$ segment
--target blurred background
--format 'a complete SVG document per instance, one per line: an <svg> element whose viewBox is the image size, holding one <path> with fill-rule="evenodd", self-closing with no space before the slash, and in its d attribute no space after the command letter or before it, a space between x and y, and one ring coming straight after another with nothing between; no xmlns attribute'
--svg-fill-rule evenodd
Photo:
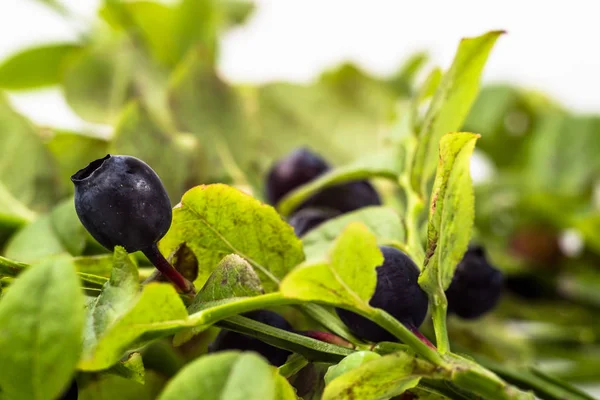
<svg viewBox="0 0 600 400"><path fill-rule="evenodd" d="M519 376L537 377L540 370L590 389L600 381L600 95L600 55L595 51L600 33L595 2L582 1L536 3L510 0L496 4L478 1L418 1L258 0L253 3L232 0L131 1L107 0L2 0L0 8L0 254L27 263L59 252L81 257L105 252L83 230L73 210L70 175L93 159L110 153L135 155L147 161L160 175L175 205L187 188L200 183L226 182L263 197L264 176L272 162L298 146L309 146L339 167L390 146L390 133L407 113L407 105L421 88L434 67L449 68L460 39L498 29L507 30L494 48L484 69L482 88L462 128L481 134L472 166L476 196L475 241L484 245L492 262L504 272L506 291L500 306L482 319L470 322L451 317L449 327L454 348L501 368L508 365L506 379L518 380ZM397 189L376 181L386 205L402 207Z"/></svg>

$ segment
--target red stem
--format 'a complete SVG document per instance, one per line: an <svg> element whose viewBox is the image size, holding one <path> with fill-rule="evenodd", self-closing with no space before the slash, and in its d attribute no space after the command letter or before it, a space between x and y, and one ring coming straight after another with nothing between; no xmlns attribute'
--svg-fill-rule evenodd
<svg viewBox="0 0 600 400"><path fill-rule="evenodd" d="M314 331L308 331L297 331L296 333L300 334L304 336L308 337L325 342L336 345L349 348L354 348L353 344L334 334L328 332Z"/></svg>
<svg viewBox="0 0 600 400"><path fill-rule="evenodd" d="M193 283L188 280L182 275L169 263L158 249L157 245L154 244L149 248L142 250L144 254L150 261L160 272L165 277L170 281L183 293L195 294L195 289Z"/></svg>
<svg viewBox="0 0 600 400"><path fill-rule="evenodd" d="M438 349L430 342L428 338L423 335L414 325L410 325L406 327L424 343L434 350Z"/></svg>

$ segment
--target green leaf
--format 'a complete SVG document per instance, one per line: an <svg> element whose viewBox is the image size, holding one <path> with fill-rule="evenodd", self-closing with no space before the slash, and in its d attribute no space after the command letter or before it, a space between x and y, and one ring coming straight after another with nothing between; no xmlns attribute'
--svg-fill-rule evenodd
<svg viewBox="0 0 600 400"><path fill-rule="evenodd" d="M104 286L100 294L88 310L86 326L84 333L84 359L93 350L97 343L97 339L102 337L105 331L129 310L139 295L139 281L137 268L131 261L127 252L121 247L117 246L114 253L112 273L110 279Z"/></svg>
<svg viewBox="0 0 600 400"><path fill-rule="evenodd" d="M297 400L296 392L294 388L288 381L286 378L281 375L275 369L274 373L275 383L275 394L273 398L279 400Z"/></svg>
<svg viewBox="0 0 600 400"><path fill-rule="evenodd" d="M574 116L563 113L553 113L546 116L539 121L532 133L528 161L528 185L532 188L548 193L556 193L564 196L571 195L576 196L588 192L593 186L600 171L600 161L597 156L600 152L600 138L597 133L600 128L600 118L596 116Z"/></svg>
<svg viewBox="0 0 600 400"><path fill-rule="evenodd" d="M203 400L218 400L222 399L235 400L276 400L276 380L270 366L264 359L253 353L223 352L221 353L202 357L184 367L178 375L171 380L159 398L160 400L181 399L193 399L202 393Z"/></svg>
<svg viewBox="0 0 600 400"><path fill-rule="evenodd" d="M481 36L462 40L459 46L451 67L445 74L432 100L421 127L419 134L419 141L413 165L411 180L413 187L422 197L426 197L428 183L434 174L438 151L438 143L444 134L458 130L462 125L478 92L480 78L484 65L493 46L497 39L503 32L499 31L492 31Z"/></svg>
<svg viewBox="0 0 600 400"><path fill-rule="evenodd" d="M140 353L135 352L130 354L126 360L120 362L108 370L107 372L133 381L141 384L145 384L145 371L142 357Z"/></svg>
<svg viewBox="0 0 600 400"><path fill-rule="evenodd" d="M327 385L328 384L335 379L340 376L350 371L359 367L365 363L376 359L381 358L381 355L370 351L358 351L346 357L339 363L330 367L329 368L324 378Z"/></svg>
<svg viewBox="0 0 600 400"><path fill-rule="evenodd" d="M42 139L36 127L24 117L13 111L5 97L0 94L0 147L3 153L0 163L0 182L13 198L34 211L46 210L48 206L54 204L64 193L64 188L57 176L57 169L50 154L44 146Z"/></svg>
<svg viewBox="0 0 600 400"><path fill-rule="evenodd" d="M104 139L84 135L77 133L65 131L54 131L54 136L46 143L47 149L51 152L58 167L61 181L65 183L71 193L75 190L70 181L70 176L87 165L90 161L104 157L108 152L108 142Z"/></svg>
<svg viewBox="0 0 600 400"><path fill-rule="evenodd" d="M22 90L33 89L58 84L62 79L62 75L66 65L72 57L80 53L82 47L75 44L51 44L27 49L11 56L0 64L0 89L11 90Z"/></svg>
<svg viewBox="0 0 600 400"><path fill-rule="evenodd" d="M2 247L4 242L16 231L35 219L36 214L15 198L13 196L4 185L0 181L0 247Z"/></svg>
<svg viewBox="0 0 600 400"><path fill-rule="evenodd" d="M288 194L278 203L277 207L280 213L284 216L288 216L300 205L313 195L328 187L353 181L361 180L379 177L396 180L398 170L396 157L392 157L385 154L377 154L362 160L359 160L348 166L336 168L328 172L308 183L299 187Z"/></svg>
<svg viewBox="0 0 600 400"><path fill-rule="evenodd" d="M104 255L88 256L74 257L73 260L75 265L78 272L83 273L91 274L105 277L110 278L113 266L114 254L102 254Z"/></svg>
<svg viewBox="0 0 600 400"><path fill-rule="evenodd" d="M98 46L85 49L69 66L64 73L63 86L65 98L70 107L82 118L87 121L97 123L110 123L115 121L121 109L125 105L133 90L132 86L134 59L132 52L127 46L123 40L114 40Z"/></svg>
<svg viewBox="0 0 600 400"><path fill-rule="evenodd" d="M110 147L110 152L114 154L125 154L137 157L143 160L153 168L161 178L173 204L176 204L187 189L201 182L203 178L199 172L208 169L198 162L198 155L199 147L197 139L188 134L181 134L167 131L161 128L148 111L137 102L132 102L123 111L118 121Z"/></svg>
<svg viewBox="0 0 600 400"><path fill-rule="evenodd" d="M88 352L79 362L78 368L87 371L96 371L108 368L117 363L125 352L129 349L140 346L156 338L165 336L173 332L174 328L170 325L163 326L164 321L184 321L187 317L187 312L183 303L172 286L168 284L152 283L145 287L132 306L109 326L97 340L97 344L93 350Z"/></svg>
<svg viewBox="0 0 600 400"><path fill-rule="evenodd" d="M259 295L264 293L259 277L248 262L239 256L233 254L225 257L217 266L191 304L187 309L191 314L206 308L208 302L220 300L235 297L247 297Z"/></svg>
<svg viewBox="0 0 600 400"><path fill-rule="evenodd" d="M470 157L474 149L475 143L479 135L468 133L452 133L444 136L440 142L439 163L431 197L428 228L427 253L423 272L419 280L420 285L430 294L442 292L450 285L456 266L463 256L467 248L474 219L474 201L472 185L470 174Z"/></svg>
<svg viewBox="0 0 600 400"><path fill-rule="evenodd" d="M281 283L280 290L287 297L308 301L316 301L334 305L344 305L361 309L369 309L368 303L374 292L377 278L375 268L383 263L383 257L378 247L374 235L363 225L359 223L352 223L343 232L336 241L329 255L329 260L306 265L302 265L290 272Z"/></svg>
<svg viewBox="0 0 600 400"><path fill-rule="evenodd" d="M381 399L386 399L396 396L417 385L421 376L436 376L441 375L434 365L403 352L397 352L365 363L357 368L350 371L333 380L326 386L323 397L324 400L333 399L347 400L354 399L374 400Z"/></svg>
<svg viewBox="0 0 600 400"><path fill-rule="evenodd" d="M16 233L10 240L6 247L5 253L6 257L29 263L49 256L68 252L74 255L80 255L85 247L86 233L77 216L74 208L73 199L68 199L58 205L48 214L43 215Z"/></svg>
<svg viewBox="0 0 600 400"><path fill-rule="evenodd" d="M353 222L359 222L365 225L375 236L379 245L387 245L395 243L403 243L405 238L404 228L401 220L399 216L392 208L373 206L360 209L353 212L347 213L324 223L315 228L302 238L305 253L308 259L316 259L325 255L327 251L335 240L348 225Z"/></svg>
<svg viewBox="0 0 600 400"><path fill-rule="evenodd" d="M470 170L470 158L479 135L468 133L451 133L443 136L440 142L439 162L431 197L427 235L427 247L423 270L419 278L419 285L429 294L438 347L441 353L447 351L449 346L446 328L446 312L447 304L445 292L452 280L456 267L466 251L470 240L474 217L474 201Z"/></svg>
<svg viewBox="0 0 600 400"><path fill-rule="evenodd" d="M153 371L147 371L145 378L145 385L130 379L107 373L103 373L95 376L87 382L82 379L78 380L79 388L78 399L83 400L155 400L166 383L167 378Z"/></svg>
<svg viewBox="0 0 600 400"><path fill-rule="evenodd" d="M249 297L259 295L264 293L259 277L246 260L234 254L224 257L207 280L204 286L198 293L188 308L190 314L209 308L216 303L213 302L230 298ZM176 333L173 343L177 346L191 339L194 334L199 333L198 328Z"/></svg>
<svg viewBox="0 0 600 400"><path fill-rule="evenodd" d="M74 373L80 350L80 344L84 318L83 298L72 261L65 257L56 257L32 266L16 279L7 293L3 295L0 305L0 389L4 398L55 399L69 384Z"/></svg>
<svg viewBox="0 0 600 400"><path fill-rule="evenodd" d="M198 186L190 190L184 195L180 206L174 209L173 222L169 231L160 243L160 248L163 253L171 253L179 244L184 243L194 252L201 267L196 284L203 284L223 256L233 253L245 259L256 269L266 290L271 292L287 272L304 260L300 239L295 236L291 227L285 223L272 207L262 204L255 199L231 187L220 184Z"/></svg>

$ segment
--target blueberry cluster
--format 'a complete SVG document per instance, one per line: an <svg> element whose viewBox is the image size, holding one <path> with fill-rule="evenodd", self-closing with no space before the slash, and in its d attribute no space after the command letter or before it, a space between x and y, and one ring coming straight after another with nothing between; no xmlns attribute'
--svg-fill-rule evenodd
<svg viewBox="0 0 600 400"><path fill-rule="evenodd" d="M366 181L355 181L329 187L313 195L298 207L289 219L290 223L294 228L298 236L302 236L323 222L338 215L356 210L366 206L381 205L380 197L372 185ZM266 199L270 204L275 205L284 197L296 188L312 181L330 170L331 166L319 155L305 148L301 148L293 151L283 158L275 162L268 173L266 184Z"/></svg>

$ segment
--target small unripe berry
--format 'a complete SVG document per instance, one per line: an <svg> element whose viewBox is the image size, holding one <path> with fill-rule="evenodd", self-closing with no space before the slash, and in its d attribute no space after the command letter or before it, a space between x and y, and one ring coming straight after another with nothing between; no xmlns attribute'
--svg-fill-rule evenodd
<svg viewBox="0 0 600 400"><path fill-rule="evenodd" d="M404 253L395 248L384 246L380 247L385 260L382 265L376 268L377 276L376 291L368 303L373 307L382 309L397 319L409 329L415 331L422 323L427 313L428 305L428 297L418 284L419 270L415 263ZM359 337L374 342L397 340L394 336L373 322L350 311L337 309L338 315L353 333Z"/></svg>
<svg viewBox="0 0 600 400"><path fill-rule="evenodd" d="M493 309L499 300L501 296L503 285L503 277L501 272L490 264L487 259L483 248L479 246L473 246L468 249L460 263L458 264L451 284L446 291L446 295L448 302L448 312L453 313L464 319L472 319L477 318Z"/></svg>
<svg viewBox="0 0 600 400"><path fill-rule="evenodd" d="M280 366L284 364L291 353L289 351L275 347L256 338L236 332L225 330L221 330L214 341L210 344L208 349L210 353L227 350L253 351L258 353L268 360L273 366ZM243 316L279 329L288 331L292 331L291 325L282 317L278 314L274 312L266 310L257 310L243 314Z"/></svg>

